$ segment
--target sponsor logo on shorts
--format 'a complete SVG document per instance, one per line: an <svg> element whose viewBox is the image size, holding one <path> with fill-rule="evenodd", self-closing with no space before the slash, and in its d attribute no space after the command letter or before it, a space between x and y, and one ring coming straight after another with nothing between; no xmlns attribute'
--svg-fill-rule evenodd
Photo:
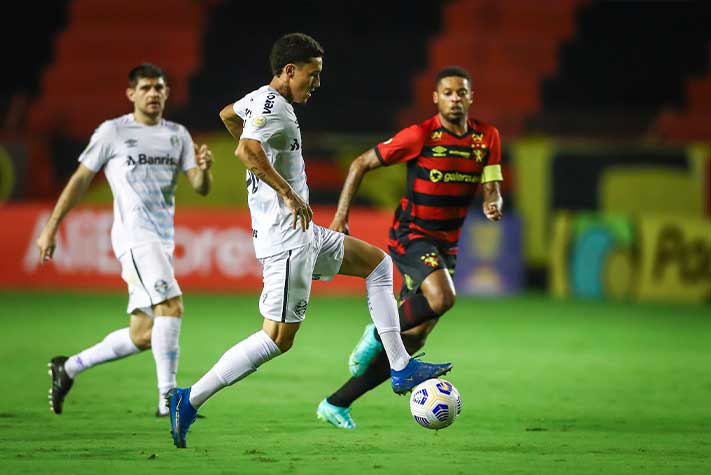
<svg viewBox="0 0 711 475"><path fill-rule="evenodd" d="M414 287L413 280L411 276L407 274L405 274L403 275L405 283L405 284L408 290L412 291Z"/></svg>
<svg viewBox="0 0 711 475"><path fill-rule="evenodd" d="M439 258L435 252L431 252L429 253L424 255L419 258L423 261L423 263L429 267L434 268L438 267L440 263Z"/></svg>
<svg viewBox="0 0 711 475"><path fill-rule="evenodd" d="M163 294L167 293L168 289L168 284L165 280L161 279L160 279L155 282L154 287L154 288L158 293Z"/></svg>
<svg viewBox="0 0 711 475"><path fill-rule="evenodd" d="M308 304L308 300L303 299L298 302L294 308L294 312L298 318L303 318L306 312Z"/></svg>

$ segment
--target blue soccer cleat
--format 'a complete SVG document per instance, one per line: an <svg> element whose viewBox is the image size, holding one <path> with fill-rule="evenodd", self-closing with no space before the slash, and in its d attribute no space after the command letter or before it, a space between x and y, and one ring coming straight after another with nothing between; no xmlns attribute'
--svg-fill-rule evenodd
<svg viewBox="0 0 711 475"><path fill-rule="evenodd" d="M341 407L330 404L326 399L322 400L317 409L317 418L320 420L326 421L339 428L348 429L355 429L356 425L350 414L350 407Z"/></svg>
<svg viewBox="0 0 711 475"><path fill-rule="evenodd" d="M382 343L375 338L376 330L375 325L371 323L366 326L364 333L349 357L348 363L350 372L353 377L358 377L363 375L368 367L383 348Z"/></svg>
<svg viewBox="0 0 711 475"><path fill-rule="evenodd" d="M429 379L436 378L445 374L452 369L452 363L438 364L433 364L419 361L415 359L425 355L422 353L411 358L406 367L399 371L391 370L391 379L393 391L398 394L404 394L410 391L419 384Z"/></svg>
<svg viewBox="0 0 711 475"><path fill-rule="evenodd" d="M169 391L166 397L169 408L171 427L171 432L176 448L186 448L186 439L187 433L190 427L197 418L197 410L190 404L189 399L191 388L174 388Z"/></svg>

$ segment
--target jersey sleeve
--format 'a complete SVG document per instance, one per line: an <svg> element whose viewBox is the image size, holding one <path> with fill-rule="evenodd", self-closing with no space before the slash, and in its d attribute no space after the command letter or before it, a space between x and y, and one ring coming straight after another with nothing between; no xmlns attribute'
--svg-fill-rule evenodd
<svg viewBox="0 0 711 475"><path fill-rule="evenodd" d="M240 139L253 139L263 143L268 141L274 135L285 127L285 106L279 101L273 101L273 95L271 101L272 106L269 108L260 106L262 99L256 99L250 104L258 104L250 108L242 104L242 100L236 102L233 108L238 115L244 119L244 126ZM269 96L266 96L266 101L270 101Z"/></svg>
<svg viewBox="0 0 711 475"><path fill-rule="evenodd" d="M378 144L374 149L377 156L383 165L390 165L411 160L419 156L425 143L425 135L423 129L418 125L414 125L400 131L390 139Z"/></svg>
<svg viewBox="0 0 711 475"><path fill-rule="evenodd" d="M481 182L484 183L494 181L503 181L503 178L501 166L501 150L499 133L497 128L492 127L491 140L489 147L489 156L487 160L487 165L483 167Z"/></svg>
<svg viewBox="0 0 711 475"><path fill-rule="evenodd" d="M108 121L100 125L93 134L88 145L79 157L78 161L97 174L108 161L115 156L115 151L114 144L116 136L114 125Z"/></svg>
<svg viewBox="0 0 711 475"><path fill-rule="evenodd" d="M183 172L196 167L197 166L194 149L192 137L188 131L185 127L181 127L181 144L182 144L180 160Z"/></svg>

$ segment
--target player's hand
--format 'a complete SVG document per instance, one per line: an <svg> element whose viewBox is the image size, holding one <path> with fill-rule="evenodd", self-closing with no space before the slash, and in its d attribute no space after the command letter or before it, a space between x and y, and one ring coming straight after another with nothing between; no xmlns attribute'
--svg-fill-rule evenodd
<svg viewBox="0 0 711 475"><path fill-rule="evenodd" d="M210 169L213 163L213 157L212 153L209 149L206 144L198 145L194 143L193 145L194 147L196 162L199 169L205 171Z"/></svg>
<svg viewBox="0 0 711 475"><path fill-rule="evenodd" d="M496 202L492 202L488 203L483 203L483 212L487 219L491 221L499 221L502 217L502 213L499 206Z"/></svg>
<svg viewBox="0 0 711 475"><path fill-rule="evenodd" d="M313 212L310 207L297 193L291 190L282 196L287 206L292 210L293 222L292 229L296 229L300 220L302 231L307 230L313 217Z"/></svg>
<svg viewBox="0 0 711 475"><path fill-rule="evenodd" d="M329 229L349 235L349 228L347 220L335 216L332 222L329 227Z"/></svg>
<svg viewBox="0 0 711 475"><path fill-rule="evenodd" d="M54 252L56 248L56 242L54 233L51 232L44 228L36 242L39 249L39 253L40 263L43 264L47 261L52 259Z"/></svg>

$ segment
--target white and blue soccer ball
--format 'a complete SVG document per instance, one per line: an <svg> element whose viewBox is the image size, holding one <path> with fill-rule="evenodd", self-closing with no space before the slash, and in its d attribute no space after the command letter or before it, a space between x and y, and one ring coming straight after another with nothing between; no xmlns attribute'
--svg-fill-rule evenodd
<svg viewBox="0 0 711 475"><path fill-rule="evenodd" d="M418 385L412 390L410 401L410 411L415 421L423 427L436 430L442 429L452 424L461 412L461 398L457 389L448 381L441 379L430 379Z"/></svg>

